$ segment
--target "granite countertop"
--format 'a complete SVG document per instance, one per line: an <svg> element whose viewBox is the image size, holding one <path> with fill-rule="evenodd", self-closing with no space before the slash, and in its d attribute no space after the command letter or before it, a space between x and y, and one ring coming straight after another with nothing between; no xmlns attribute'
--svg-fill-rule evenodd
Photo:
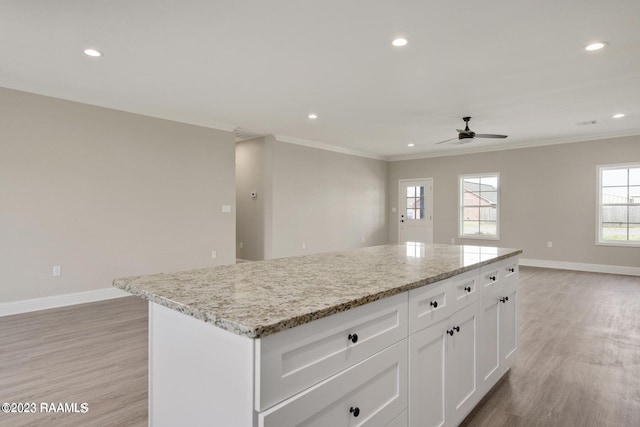
<svg viewBox="0 0 640 427"><path fill-rule="evenodd" d="M447 278L481 266L520 254L522 250L479 246L407 244L370 247L348 251L244 263L179 272L148 275L113 280L113 286L156 303L197 318L233 333L251 338L259 338L339 312Z"/></svg>

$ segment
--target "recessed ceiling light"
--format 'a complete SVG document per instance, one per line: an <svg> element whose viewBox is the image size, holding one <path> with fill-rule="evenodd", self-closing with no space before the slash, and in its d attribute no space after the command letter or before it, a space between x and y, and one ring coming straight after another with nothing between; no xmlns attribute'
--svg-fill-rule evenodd
<svg viewBox="0 0 640 427"><path fill-rule="evenodd" d="M605 47L608 44L605 42L595 42L590 44L585 47L585 50L590 51L594 51L599 50Z"/></svg>
<svg viewBox="0 0 640 427"><path fill-rule="evenodd" d="M612 118L617 119L625 117L625 114L621 113L618 113L614 115L613 114Z"/></svg>
<svg viewBox="0 0 640 427"><path fill-rule="evenodd" d="M316 119L318 118L317 114L312 113L308 115L308 118L311 119Z"/></svg>
<svg viewBox="0 0 640 427"><path fill-rule="evenodd" d="M414 147L415 144L414 143L410 143L409 142L408 147Z"/></svg>
<svg viewBox="0 0 640 427"><path fill-rule="evenodd" d="M403 38L397 38L392 41L392 45L396 47L401 47L407 45L408 42L407 39Z"/></svg>
<svg viewBox="0 0 640 427"><path fill-rule="evenodd" d="M84 52L87 55L93 57L98 57L102 56L102 53L99 51L95 49L91 48L87 49L85 49Z"/></svg>

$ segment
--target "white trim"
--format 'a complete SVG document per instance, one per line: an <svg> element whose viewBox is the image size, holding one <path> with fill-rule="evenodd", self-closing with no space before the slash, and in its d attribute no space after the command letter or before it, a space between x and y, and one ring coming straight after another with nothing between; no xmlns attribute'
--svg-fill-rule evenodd
<svg viewBox="0 0 640 427"><path fill-rule="evenodd" d="M621 241L609 240L604 240L602 237L602 175L605 170L624 169L628 169L640 167L640 163L635 162L633 163L603 164L596 165L597 184L596 191L597 191L596 198L597 202L596 207L596 237L595 242L596 246L636 247L640 247L640 241L630 240ZM632 185L627 181L627 188ZM629 225L629 218L627 218L627 225Z"/></svg>
<svg viewBox="0 0 640 427"><path fill-rule="evenodd" d="M501 187L500 172L489 172L487 173L458 174L458 179L458 239L468 239L493 240L497 241L500 240L500 207L501 203L500 199ZM487 177L492 177L497 176L496 207L496 235L466 235L462 233L464 229L463 220L464 196L464 178Z"/></svg>
<svg viewBox="0 0 640 427"><path fill-rule="evenodd" d="M72 305L130 296L131 294L116 288L110 287L95 290L44 297L32 299L14 301L6 303L0 303L0 317L5 316L42 310L67 306Z"/></svg>
<svg viewBox="0 0 640 427"><path fill-rule="evenodd" d="M587 136L580 136L568 138L559 138L530 141L526 141L519 143L507 143L495 145L477 145L473 148L469 149L466 143L464 150L450 150L434 152L429 152L391 156L386 157L388 161L399 161L462 155L489 152L537 147L543 146L599 140L636 136L640 135L640 129L633 129L628 131L623 131L618 133L602 134Z"/></svg>
<svg viewBox="0 0 640 427"><path fill-rule="evenodd" d="M379 155L363 152L342 147L299 138L292 137L280 134L273 134L277 141L319 149L327 151L331 151L355 156L387 161L390 159L386 156Z"/></svg>
<svg viewBox="0 0 640 427"><path fill-rule="evenodd" d="M430 218L429 223L427 227L428 231L428 237L431 237L430 241L424 243L433 244L434 202L434 198L433 196L434 192L433 187L434 189L433 176L428 178L398 179L398 203L396 219L397 223L397 240L400 241L401 233L400 226L399 215L403 215L402 212L406 212L406 196L401 191L403 187L403 183L405 184L409 182L418 182L422 181L427 182L430 188L429 193L429 210L428 210Z"/></svg>
<svg viewBox="0 0 640 427"><path fill-rule="evenodd" d="M610 265L583 263L528 259L520 259L520 265L525 266L546 268L555 269L560 269L581 271L614 274L618 274L636 276L640 276L640 267Z"/></svg>

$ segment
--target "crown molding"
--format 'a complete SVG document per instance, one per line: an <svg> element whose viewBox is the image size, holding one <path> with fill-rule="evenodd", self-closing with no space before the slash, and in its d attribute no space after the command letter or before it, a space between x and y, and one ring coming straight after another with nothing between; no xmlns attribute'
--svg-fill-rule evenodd
<svg viewBox="0 0 640 427"><path fill-rule="evenodd" d="M426 152L407 155L391 156L387 157L389 161L399 161L441 157L491 152L515 149L520 149L562 144L593 141L633 136L640 136L640 128L616 133L602 134L587 136L564 138L556 138L523 142L519 143L504 145L497 145L480 147L471 149L466 149L463 151L457 151L450 150L433 153Z"/></svg>
<svg viewBox="0 0 640 427"><path fill-rule="evenodd" d="M390 157L360 151L323 143L315 141L298 138L280 134L273 134L277 141L298 145L329 151L350 155L367 158L378 160L388 161Z"/></svg>

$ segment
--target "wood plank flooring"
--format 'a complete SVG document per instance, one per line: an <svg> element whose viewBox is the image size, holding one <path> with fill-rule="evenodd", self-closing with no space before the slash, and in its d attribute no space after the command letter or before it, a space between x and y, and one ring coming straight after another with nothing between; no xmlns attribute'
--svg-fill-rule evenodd
<svg viewBox="0 0 640 427"><path fill-rule="evenodd" d="M520 354L511 371L464 421L463 426L564 426L599 427L640 426L640 277L598 274L522 267L520 271ZM0 318L0 402L88 402L90 411L85 414L0 414L0 426L147 426L147 304L139 298L129 297L101 302Z"/></svg>
<svg viewBox="0 0 640 427"><path fill-rule="evenodd" d="M70 413L0 414L0 427L33 426L147 426L147 361L148 349L147 302L137 297L126 297L112 300L4 317L0 317L0 402L36 402L39 410L40 403L88 403L88 413Z"/></svg>

